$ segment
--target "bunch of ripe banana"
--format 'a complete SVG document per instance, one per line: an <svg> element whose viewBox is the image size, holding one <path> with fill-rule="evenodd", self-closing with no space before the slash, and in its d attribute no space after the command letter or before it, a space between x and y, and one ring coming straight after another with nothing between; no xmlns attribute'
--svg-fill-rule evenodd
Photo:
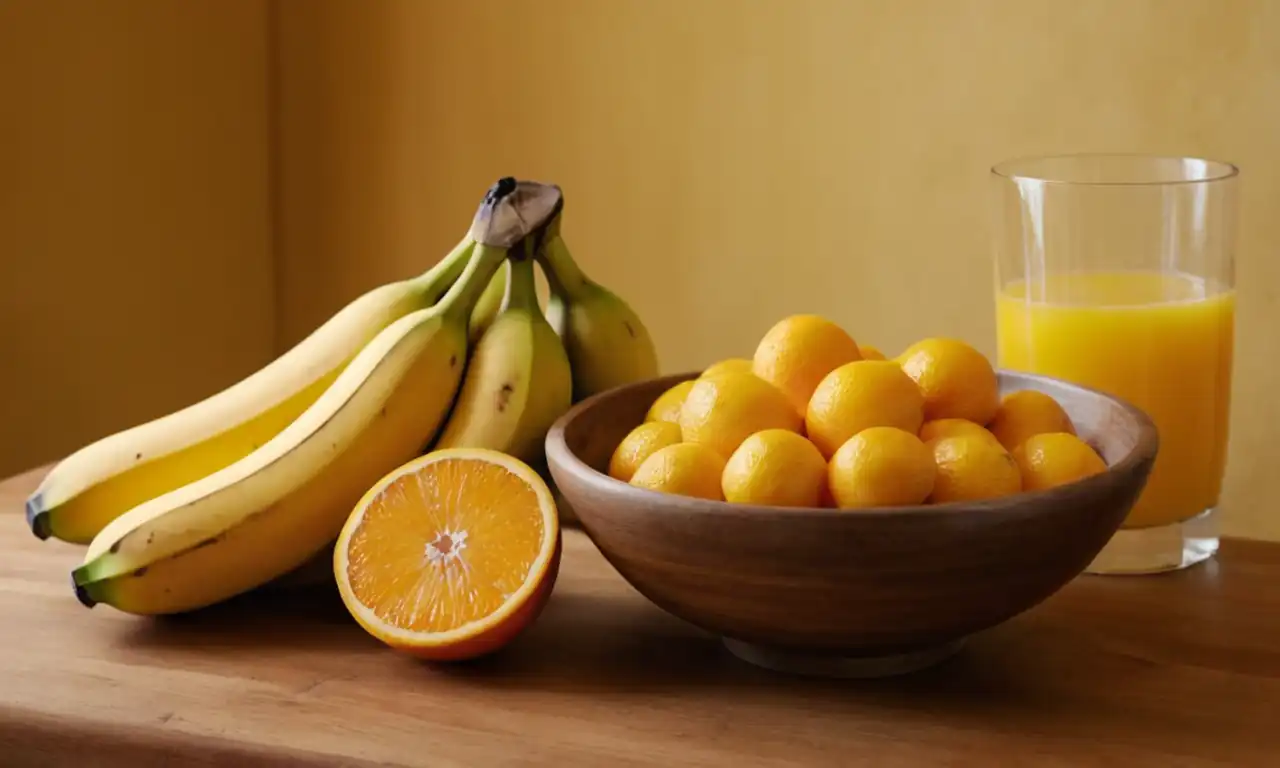
<svg viewBox="0 0 1280 768"><path fill-rule="evenodd" d="M488 191L465 238L433 268L418 277L381 286L354 300L304 340L260 371L204 401L93 443L58 463L27 502L27 520L36 536L89 545L82 565L72 572L76 596L89 607L100 602L137 614L175 613L210 605L260 586L280 583L331 559L332 544L355 503L382 476L426 450L437 447L483 447L506 452L530 462L539 462L546 431L577 397L657 374L653 341L636 315L620 298L586 278L571 258L558 229L564 201L556 186L503 178ZM545 318L534 289L534 260L546 273L552 293Z"/></svg>

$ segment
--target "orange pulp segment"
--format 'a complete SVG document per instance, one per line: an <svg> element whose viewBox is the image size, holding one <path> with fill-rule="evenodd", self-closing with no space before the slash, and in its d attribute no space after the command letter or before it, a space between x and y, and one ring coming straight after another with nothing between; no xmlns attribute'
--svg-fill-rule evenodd
<svg viewBox="0 0 1280 768"><path fill-rule="evenodd" d="M450 449L431 452L396 469L373 486L352 512L337 541L334 558L335 575L343 601L358 623L384 643L434 660L469 659L495 650L506 644L535 619L550 594L558 570L560 546L558 518L552 494L537 473L521 461L500 452L478 449Z"/></svg>

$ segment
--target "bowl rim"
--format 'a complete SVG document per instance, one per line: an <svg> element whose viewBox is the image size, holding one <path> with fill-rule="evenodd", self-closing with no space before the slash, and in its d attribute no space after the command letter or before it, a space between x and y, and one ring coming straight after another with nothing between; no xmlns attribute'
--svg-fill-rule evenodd
<svg viewBox="0 0 1280 768"><path fill-rule="evenodd" d="M991 499L919 505L870 507L854 509L737 504L726 501L677 496L630 485L595 469L570 450L565 435L568 426L585 412L628 391L665 382L668 387L699 376L701 371L664 375L616 387L589 397L574 405L552 425L544 442L548 462L573 475L576 480L602 493L631 495L636 502L650 501L653 514L685 514L696 509L700 514L741 516L744 507L752 510L752 516L768 515L781 518L801 516L843 518L855 513L859 518L908 517L952 517L962 508L966 517L976 514L999 515L1042 508L1040 503L1052 500L1063 502L1089 498L1146 462L1154 462L1160 443L1157 427L1146 412L1124 399L1097 389L1055 377L997 368L998 377L1044 382L1053 386L1100 398L1117 405L1137 422L1138 432L1134 447L1105 471L1068 484L1037 491L1025 491Z"/></svg>

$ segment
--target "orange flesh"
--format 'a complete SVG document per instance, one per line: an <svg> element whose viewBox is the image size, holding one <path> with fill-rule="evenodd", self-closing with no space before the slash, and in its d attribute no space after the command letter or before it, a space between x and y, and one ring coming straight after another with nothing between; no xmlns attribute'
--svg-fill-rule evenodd
<svg viewBox="0 0 1280 768"><path fill-rule="evenodd" d="M358 528L351 535L348 548L348 575L353 595L388 625L415 632L432 633L448 631L493 614L523 585L542 547L546 527L536 493L525 481L498 464L445 458L396 479L368 504Z"/></svg>

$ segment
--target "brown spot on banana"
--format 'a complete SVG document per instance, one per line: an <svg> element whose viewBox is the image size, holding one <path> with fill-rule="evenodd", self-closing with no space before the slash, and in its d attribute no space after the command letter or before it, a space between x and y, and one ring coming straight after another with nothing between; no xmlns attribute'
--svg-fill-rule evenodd
<svg viewBox="0 0 1280 768"><path fill-rule="evenodd" d="M514 387L509 383L504 383L498 392L496 400L496 407L498 412L504 412L514 391Z"/></svg>

